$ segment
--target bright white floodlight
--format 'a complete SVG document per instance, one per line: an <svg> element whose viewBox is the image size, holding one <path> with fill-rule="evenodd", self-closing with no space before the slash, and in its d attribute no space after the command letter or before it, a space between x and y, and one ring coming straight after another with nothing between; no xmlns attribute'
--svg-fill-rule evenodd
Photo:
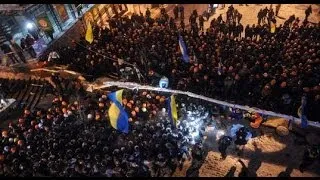
<svg viewBox="0 0 320 180"><path fill-rule="evenodd" d="M27 28L28 29L32 29L33 28L33 24L29 22L29 24L28 22L26 26Z"/></svg>

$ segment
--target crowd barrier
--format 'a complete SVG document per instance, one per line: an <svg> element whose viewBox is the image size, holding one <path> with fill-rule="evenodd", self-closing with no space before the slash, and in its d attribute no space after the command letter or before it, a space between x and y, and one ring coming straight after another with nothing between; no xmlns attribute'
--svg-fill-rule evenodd
<svg viewBox="0 0 320 180"><path fill-rule="evenodd" d="M263 115L279 117L283 118L297 125L300 125L301 121L301 119L299 118L283 114L276 113L271 111L263 110L258 108L234 104L223 101L218 100L207 97L190 92L186 91L174 90L156 87L146 85L142 85L137 83L127 82L123 82L107 81L109 82L104 82L103 85L99 86L93 86L89 87L91 90L100 89L108 87L115 86L122 88L131 89L140 89L158 91L171 93L176 94L182 94L191 97L204 100L210 102L221 105L229 107L243 110L247 111L251 111L259 113ZM311 121L308 121L308 125L314 127L320 128L320 123Z"/></svg>

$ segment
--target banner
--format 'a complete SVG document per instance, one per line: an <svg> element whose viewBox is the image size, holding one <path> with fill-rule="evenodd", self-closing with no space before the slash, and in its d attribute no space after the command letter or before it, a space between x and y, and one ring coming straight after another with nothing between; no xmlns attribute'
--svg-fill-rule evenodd
<svg viewBox="0 0 320 180"><path fill-rule="evenodd" d="M51 23L47 15L45 14L41 14L43 15L40 15L36 18L38 26L40 26L38 27L44 31L54 31Z"/></svg>
<svg viewBox="0 0 320 180"><path fill-rule="evenodd" d="M62 22L62 23L66 22L69 18L69 16L67 12L64 4L57 4L55 5L54 5Z"/></svg>
<svg viewBox="0 0 320 180"><path fill-rule="evenodd" d="M34 49L37 55L39 55L48 47L46 43L43 38L39 38L32 46Z"/></svg>

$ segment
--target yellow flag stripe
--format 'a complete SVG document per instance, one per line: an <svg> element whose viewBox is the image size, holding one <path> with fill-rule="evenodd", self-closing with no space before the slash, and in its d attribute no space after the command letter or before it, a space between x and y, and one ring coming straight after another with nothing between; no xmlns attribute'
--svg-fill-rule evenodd
<svg viewBox="0 0 320 180"><path fill-rule="evenodd" d="M117 129L117 122L120 112L119 108L117 107L115 103L112 103L108 111L110 122L112 127L116 129Z"/></svg>
<svg viewBox="0 0 320 180"><path fill-rule="evenodd" d="M169 98L171 98L171 104L170 102L171 109L171 113L173 120L176 125L178 117L177 113L177 109L175 99L175 97L173 95Z"/></svg>
<svg viewBox="0 0 320 180"><path fill-rule="evenodd" d="M122 105L122 99L123 89L116 91L116 98L121 105Z"/></svg>

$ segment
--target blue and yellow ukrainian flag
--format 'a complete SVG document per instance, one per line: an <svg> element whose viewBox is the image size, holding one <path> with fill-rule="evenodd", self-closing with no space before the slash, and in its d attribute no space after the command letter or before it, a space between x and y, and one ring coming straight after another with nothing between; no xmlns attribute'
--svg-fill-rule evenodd
<svg viewBox="0 0 320 180"><path fill-rule="evenodd" d="M177 110L176 101L175 103L175 98L172 94L167 100L168 112L169 117L172 124L176 127L178 118Z"/></svg>
<svg viewBox="0 0 320 180"><path fill-rule="evenodd" d="M128 115L122 105L122 96L123 90L119 90L115 92L109 94L108 97L112 102L112 103L108 111L110 122L112 127L122 132L127 133L128 133L129 125L128 119L129 119Z"/></svg>
<svg viewBox="0 0 320 180"><path fill-rule="evenodd" d="M186 46L184 41L183 40L182 36L179 34L179 44L180 50L182 54L182 58L184 62L189 63L189 57L188 55Z"/></svg>
<svg viewBox="0 0 320 180"><path fill-rule="evenodd" d="M303 128L306 128L308 125L308 120L306 115L306 111L307 99L305 96L303 96L301 101L301 105L299 109L298 110L298 115L299 115L301 119L301 124L299 125Z"/></svg>

